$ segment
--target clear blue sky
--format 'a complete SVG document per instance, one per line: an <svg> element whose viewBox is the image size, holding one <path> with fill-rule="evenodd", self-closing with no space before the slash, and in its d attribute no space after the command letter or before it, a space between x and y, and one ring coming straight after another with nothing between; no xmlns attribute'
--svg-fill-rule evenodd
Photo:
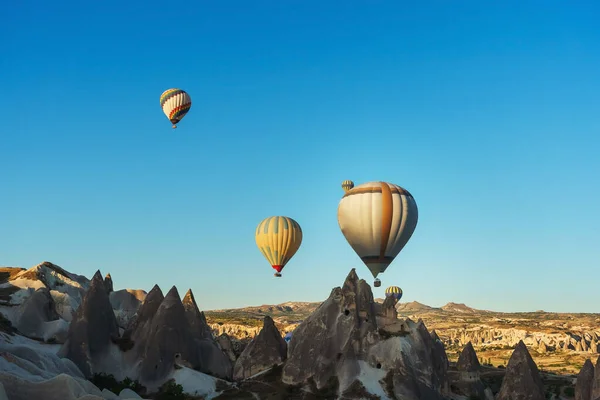
<svg viewBox="0 0 600 400"><path fill-rule="evenodd" d="M46 259L89 278L96 269L112 274L116 287L150 289L156 282L166 291L176 284L182 294L191 286L202 309L325 299L353 267L370 283L373 279L340 233L336 218L342 179L393 181L414 193L421 215L413 238L385 274L375 295L381 297L386 284L399 284L405 291L404 299L438 306L453 301L494 310L600 311L594 300L600 278L600 28L600 4L595 1L412 2L402 1L208 1L54 2L38 1L7 2L0 23L0 78L4 94L0 102L0 264L30 267ZM261 220L275 214L295 218L305 231L303 245L278 280L254 243L254 229ZM158 103L161 92L175 86L189 92L194 106L176 131L172 130Z"/></svg>

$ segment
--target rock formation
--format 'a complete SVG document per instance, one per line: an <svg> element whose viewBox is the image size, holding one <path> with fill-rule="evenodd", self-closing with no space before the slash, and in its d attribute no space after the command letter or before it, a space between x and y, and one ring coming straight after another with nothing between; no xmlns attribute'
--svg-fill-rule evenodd
<svg viewBox="0 0 600 400"><path fill-rule="evenodd" d="M199 364L195 367L203 372L222 378L230 379L232 375L233 366L231 362L218 345L213 336L212 332L207 323L204 313L200 312L192 292L190 288L183 299L183 305L187 322L190 328L189 332L193 347L198 354Z"/></svg>
<svg viewBox="0 0 600 400"><path fill-rule="evenodd" d="M59 343L65 343L68 327L68 323L60 318L55 308L55 304L49 290L45 287L41 287L34 292L24 302L19 308L18 317L16 324L18 331L28 337L45 340L52 340Z"/></svg>
<svg viewBox="0 0 600 400"><path fill-rule="evenodd" d="M165 379L173 371L176 355L185 363L194 366L199 364L198 354L193 350L184 308L176 288L173 286L160 304L147 329L143 332L139 332L139 328L135 331L143 347L142 360L140 368L140 382L145 385L153 386Z"/></svg>
<svg viewBox="0 0 600 400"><path fill-rule="evenodd" d="M531 357L524 343L520 340L509 360L500 390L495 400L545 400L544 387L537 366Z"/></svg>
<svg viewBox="0 0 600 400"><path fill-rule="evenodd" d="M109 300L100 271L97 271L92 280L89 289L85 295L81 305L77 310L76 314L70 325L66 342L59 351L59 355L70 359L79 367L86 377L90 377L94 372L94 364L102 362L108 351L112 341L118 339L119 335L118 325Z"/></svg>
<svg viewBox="0 0 600 400"><path fill-rule="evenodd" d="M483 399L485 398L485 386L480 378L481 366L473 346L469 341L460 354L456 367L458 371L458 380L452 383L453 389L460 394L477 397Z"/></svg>
<svg viewBox="0 0 600 400"><path fill-rule="evenodd" d="M233 364L235 363L239 355L236 353L233 341L227 334L220 334L216 339L217 343L221 349L231 362Z"/></svg>
<svg viewBox="0 0 600 400"><path fill-rule="evenodd" d="M577 377L576 385L575 390L575 400L596 400L592 396L593 385L594 381L594 366L591 361L587 359Z"/></svg>
<svg viewBox="0 0 600 400"><path fill-rule="evenodd" d="M598 358L595 365L594 377L592 387L592 400L596 400L600 398L600 357L598 357Z"/></svg>
<svg viewBox="0 0 600 400"><path fill-rule="evenodd" d="M115 313L119 327L124 329L128 328L134 317L140 308L143 301L145 300L146 292L141 290L137 290L123 289L124 290L113 291L109 293L109 297L111 305Z"/></svg>
<svg viewBox="0 0 600 400"><path fill-rule="evenodd" d="M446 351L444 345L434 329L431 333L431 335L433 342L432 357L434 370L438 378L442 393L445 394L449 392L448 369L449 364Z"/></svg>
<svg viewBox="0 0 600 400"><path fill-rule="evenodd" d="M104 283L107 293L109 293L113 292L113 282L110 273L106 275L104 279Z"/></svg>
<svg viewBox="0 0 600 400"><path fill-rule="evenodd" d="M436 400L441 398L439 382L443 381L446 377L438 377L432 360L433 348L433 341L422 323L418 325L408 319L404 321L404 330L400 331L400 325L392 324L389 331L384 324L378 327L377 316L384 322L389 316L383 307L376 316L376 309L370 286L363 280L359 280L353 268L345 281L344 285L333 289L328 299L298 326L289 345L288 359L283 368L282 379L284 383L295 385L312 382L317 389L326 387L334 382L338 382L340 394L361 379L361 372L386 381L386 390L390 391L390 396L406 399Z"/></svg>
<svg viewBox="0 0 600 400"><path fill-rule="evenodd" d="M182 300L186 315L192 334L195 338L213 340L214 338L211 330L207 323L206 318L203 312L200 312L192 292L190 288Z"/></svg>
<svg viewBox="0 0 600 400"><path fill-rule="evenodd" d="M275 365L279 365L285 361L287 357L287 344L279 331L276 327L271 317L264 317L263 327L259 334L249 343L235 363L233 374L234 380L240 380L245 379L270 368Z"/></svg>

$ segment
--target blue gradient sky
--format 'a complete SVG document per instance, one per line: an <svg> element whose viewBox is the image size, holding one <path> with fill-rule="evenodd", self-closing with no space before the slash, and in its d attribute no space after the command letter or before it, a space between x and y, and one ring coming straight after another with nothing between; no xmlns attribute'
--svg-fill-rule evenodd
<svg viewBox="0 0 600 400"><path fill-rule="evenodd" d="M96 269L112 274L116 286L147 289L157 282L165 291L177 284L181 294L191 286L202 309L325 299L354 266L362 278L373 279L340 233L335 215L343 180L386 180L411 190L419 206L420 220L412 240L384 275L375 296L382 296L385 285L398 284L406 291L404 299L438 306L450 301L493 310L599 311L594 298L600 278L600 96L600 2L590 1L417 2L228 1L167 3L155 1L53 2L37 1L7 2L0 25L0 78L4 93L0 102L0 264L30 267L46 259L89 278ZM305 234L302 246L279 280L254 244L254 227L269 215L287 215L299 221ZM193 99L192 110L173 132L157 101L162 91L173 86L187 90Z"/></svg>

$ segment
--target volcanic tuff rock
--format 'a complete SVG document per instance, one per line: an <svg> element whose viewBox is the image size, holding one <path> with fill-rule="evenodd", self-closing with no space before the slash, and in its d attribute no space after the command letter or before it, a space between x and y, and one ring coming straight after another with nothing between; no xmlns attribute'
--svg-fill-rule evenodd
<svg viewBox="0 0 600 400"><path fill-rule="evenodd" d="M228 356L223 353L214 338L212 332L208 326L204 313L200 312L192 292L190 288L186 294L182 302L184 307L186 320L190 328L189 333L193 348L198 354L199 364L197 367L200 371L222 378L231 379L233 366Z"/></svg>
<svg viewBox="0 0 600 400"><path fill-rule="evenodd" d="M104 283L107 293L109 293L113 292L113 282L110 273L106 275L104 279Z"/></svg>
<svg viewBox="0 0 600 400"><path fill-rule="evenodd" d="M70 359L79 367L86 377L90 377L94 373L93 368L94 364L104 357L108 351L112 340L116 340L119 336L119 331L116 319L108 297L100 271L97 271L92 280L89 289L83 299L82 303L78 309L74 318L70 325L66 342L59 351L59 355Z"/></svg>
<svg viewBox="0 0 600 400"><path fill-rule="evenodd" d="M132 340L135 344L134 351L138 353L143 352L145 345L143 341L146 333L150 327L151 322L164 298L162 291L158 285L154 285L150 292L148 293L139 309L131 320L129 325L123 335L124 337Z"/></svg>
<svg viewBox="0 0 600 400"><path fill-rule="evenodd" d="M545 400L544 387L537 366L531 357L524 342L520 341L516 347L508 363L501 387L495 400Z"/></svg>
<svg viewBox="0 0 600 400"><path fill-rule="evenodd" d="M459 373L458 381L454 382L453 385L457 388L459 392L469 397L473 396L482 399L486 397L485 390L486 388L480 378L481 365L480 364L475 351L471 342L468 342L461 352L456 366Z"/></svg>
<svg viewBox="0 0 600 400"><path fill-rule="evenodd" d="M161 302L146 331L142 332L136 331L139 335L140 343L144 345L140 373L140 383L147 385L152 385L163 380L173 371L176 354L184 361L194 366L199 364L198 355L193 349L189 331L189 325L186 320L185 311L177 290L174 285Z"/></svg>
<svg viewBox="0 0 600 400"><path fill-rule="evenodd" d="M440 386L443 394L449 392L448 372L447 374L449 364L447 355L443 344L436 331L434 330L430 333L433 341L432 357L434 370L436 374L439 379Z"/></svg>
<svg viewBox="0 0 600 400"><path fill-rule="evenodd" d="M592 400L596 400L600 398L600 357L598 357L595 366L594 379L592 387Z"/></svg>
<svg viewBox="0 0 600 400"><path fill-rule="evenodd" d="M211 330L207 323L206 318L203 312L200 312L191 289L189 289L184 297L182 301L186 314L187 319L193 336L202 339L214 340L214 338Z"/></svg>
<svg viewBox="0 0 600 400"><path fill-rule="evenodd" d="M363 280L359 280L353 268L345 281L344 285L333 289L328 299L297 327L289 344L288 359L283 368L282 379L284 383L296 385L312 381L317 388L323 388L337 380L340 394L366 374L385 378L387 390L393 391L393 395L399 398L428 400L441 398L439 383L446 378L437 376L437 371L445 368L434 368L436 362L443 364L443 356L434 351L434 342L423 323L416 324L408 319L403 321L404 331L387 331L385 326L377 326L377 317L384 321L388 316L384 308L379 308L380 315L376 315L376 309L370 286ZM434 361L433 356L439 356L440 360Z"/></svg>
<svg viewBox="0 0 600 400"><path fill-rule="evenodd" d="M68 328L68 323L60 318L55 308L55 304L49 290L45 287L41 287L31 294L23 303L19 308L18 319L16 322L16 328L24 335L33 338L47 340L52 339L56 342L63 343L66 339Z"/></svg>
<svg viewBox="0 0 600 400"><path fill-rule="evenodd" d="M130 324L140 307L146 296L146 292L142 290L121 289L123 290L113 291L109 293L109 297L111 305L115 313L119 327L124 329L128 328Z"/></svg>
<svg viewBox="0 0 600 400"><path fill-rule="evenodd" d="M478 377L481 366L471 342L468 342L461 353L458 360L457 365L457 369L462 372L475 372Z"/></svg>
<svg viewBox="0 0 600 400"><path fill-rule="evenodd" d="M577 377L575 391L575 400L596 400L592 398L592 392L594 380L594 366L591 361L587 359Z"/></svg>
<svg viewBox="0 0 600 400"><path fill-rule="evenodd" d="M216 339L217 342L222 351L226 354L231 362L234 363L238 357L236 353L232 339L226 334L220 334Z"/></svg>
<svg viewBox="0 0 600 400"><path fill-rule="evenodd" d="M236 380L240 380L245 379L270 368L275 365L279 365L285 361L287 357L287 344L276 327L271 317L266 316L263 323L263 327L259 334L249 343L235 363L233 377Z"/></svg>

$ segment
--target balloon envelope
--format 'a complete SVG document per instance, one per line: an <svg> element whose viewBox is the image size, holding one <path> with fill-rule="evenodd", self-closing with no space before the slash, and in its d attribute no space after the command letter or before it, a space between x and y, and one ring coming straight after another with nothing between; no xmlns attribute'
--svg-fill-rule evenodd
<svg viewBox="0 0 600 400"><path fill-rule="evenodd" d="M413 197L408 191L397 185L384 182L369 182L357 186L345 193L338 206L338 223L343 234L348 242L371 272L374 277L383 272L400 252L411 237L416 227L418 219L418 211L416 203Z"/></svg>
<svg viewBox="0 0 600 400"><path fill-rule="evenodd" d="M302 241L302 231L299 224L291 218L283 216L275 216L264 219L256 229L255 237L256 243L261 252L274 269L279 273L298 250Z"/></svg>
<svg viewBox="0 0 600 400"><path fill-rule="evenodd" d="M401 298L403 293L401 288L397 286L391 286L386 289L385 293L386 299L387 297L391 297L395 298L398 302Z"/></svg>
<svg viewBox="0 0 600 400"><path fill-rule="evenodd" d="M160 104L163 111L173 125L173 128L176 128L176 124L187 114L191 107L191 98L186 92L180 89L172 88L174 89L169 89L162 93L160 97Z"/></svg>

